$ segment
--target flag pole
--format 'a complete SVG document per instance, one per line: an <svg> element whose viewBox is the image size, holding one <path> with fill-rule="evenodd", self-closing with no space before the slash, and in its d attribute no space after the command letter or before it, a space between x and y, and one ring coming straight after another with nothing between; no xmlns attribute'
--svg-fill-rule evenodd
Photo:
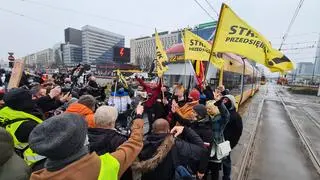
<svg viewBox="0 0 320 180"><path fill-rule="evenodd" d="M222 12L224 8L222 7L224 7L224 3L222 3L218 19L218 22L216 28L214 37L213 37L211 49L208 61L209 61L209 64L212 57L214 47L215 43L215 40L218 34L218 31L220 24ZM205 74L205 78L207 77L208 69L207 67ZM222 70L223 72L223 68L220 68L220 72ZM206 66L209 67L209 66L210 65Z"/></svg>
<svg viewBox="0 0 320 180"><path fill-rule="evenodd" d="M184 86L186 86L187 81L186 77L187 79L186 74L186 70L187 64L186 63L186 59L184 59ZM184 33L183 35L184 31L183 33L184 29L181 33L182 40L182 44L185 49L184 42ZM184 51L185 53L185 50Z"/></svg>

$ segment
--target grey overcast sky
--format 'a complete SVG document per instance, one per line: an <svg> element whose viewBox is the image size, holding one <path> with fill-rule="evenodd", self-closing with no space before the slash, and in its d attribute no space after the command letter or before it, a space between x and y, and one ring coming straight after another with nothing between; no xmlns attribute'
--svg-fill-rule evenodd
<svg viewBox="0 0 320 180"><path fill-rule="evenodd" d="M7 51L15 52L16 57L20 57L47 48L52 47L56 43L64 41L64 28L72 27L80 29L83 26L89 24L104 29L124 35L126 39L126 46L129 46L129 39L153 34L155 26L159 31L166 30L171 31L188 26L193 26L197 24L207 22L213 20L192 0L89 0L0 0L0 59L7 59ZM278 47L281 40L281 37L286 30L296 8L298 4L299 0L230 0L226 1L237 14L252 26L266 36L272 43L274 47ZM286 43L290 43L283 48L286 49L292 49L285 52L288 56L296 62L309 61L314 61L315 53L315 48L305 48L316 44L315 43L319 38L320 26L320 0L305 0L305 1L293 26ZM205 0L198 0L199 3L203 5L216 20L217 18L212 10L208 5ZM208 0L215 9L219 12L222 0Z"/></svg>

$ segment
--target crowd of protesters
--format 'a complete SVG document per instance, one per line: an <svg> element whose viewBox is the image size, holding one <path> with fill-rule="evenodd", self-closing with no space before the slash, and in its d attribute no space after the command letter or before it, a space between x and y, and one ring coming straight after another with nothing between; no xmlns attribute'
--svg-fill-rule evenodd
<svg viewBox="0 0 320 180"><path fill-rule="evenodd" d="M237 145L242 132L242 119L237 111L235 98L221 85L213 90L208 86L204 88L187 88L180 84L176 84L172 87L168 87L160 80L156 82L147 82L142 78L136 77L127 85L116 81L111 88L110 94L105 95L105 88L98 85L94 76L88 76L84 85L78 85L77 80L82 74L81 67L77 67L70 76L64 77L63 81L59 76L54 76L32 84L25 82L17 88L0 90L0 155L0 179L58 180L62 179L79 180L113 179L134 180L205 179L218 179L222 176L224 180L231 179L231 150L221 156L221 145L227 142L232 150ZM128 130L124 134L123 129Z"/></svg>

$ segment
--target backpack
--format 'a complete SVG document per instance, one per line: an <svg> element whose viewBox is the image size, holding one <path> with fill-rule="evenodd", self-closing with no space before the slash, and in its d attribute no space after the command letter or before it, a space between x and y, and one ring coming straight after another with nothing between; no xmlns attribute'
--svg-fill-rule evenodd
<svg viewBox="0 0 320 180"><path fill-rule="evenodd" d="M180 165L180 163L177 159L177 155L178 153L176 147L173 147L171 151L172 158L175 169L175 171L174 175L173 180L196 180L196 176L193 175L191 170L189 168L182 165Z"/></svg>

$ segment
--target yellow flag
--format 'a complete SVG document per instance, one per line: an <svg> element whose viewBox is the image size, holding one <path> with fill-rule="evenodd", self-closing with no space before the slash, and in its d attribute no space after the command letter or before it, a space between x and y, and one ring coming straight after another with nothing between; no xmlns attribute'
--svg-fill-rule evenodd
<svg viewBox="0 0 320 180"><path fill-rule="evenodd" d="M162 76L166 70L167 72L168 68L167 65L166 65L168 61L168 56L167 58L166 52L165 52L160 39L158 34L156 30L155 32L155 36L156 48L156 66L158 77L162 77Z"/></svg>
<svg viewBox="0 0 320 180"><path fill-rule="evenodd" d="M210 60L211 63L217 68L221 69L222 68L224 64L224 60L221 58L215 55L213 55Z"/></svg>
<svg viewBox="0 0 320 180"><path fill-rule="evenodd" d="M184 33L184 39L185 59L188 60L193 60L208 61L210 57L211 48L211 44L207 41L203 39L197 35L188 30L185 30Z"/></svg>
<svg viewBox="0 0 320 180"><path fill-rule="evenodd" d="M128 88L127 82L123 75L122 74L118 68L117 71L117 75L119 79L119 80L123 85L125 88Z"/></svg>
<svg viewBox="0 0 320 180"><path fill-rule="evenodd" d="M270 42L261 34L236 15L226 4L223 4L221 10L214 41L213 46L213 52L229 52L237 54L253 60L259 63L264 65L272 70L277 71L288 71L294 69L294 64L284 55L280 51L273 49Z"/></svg>

